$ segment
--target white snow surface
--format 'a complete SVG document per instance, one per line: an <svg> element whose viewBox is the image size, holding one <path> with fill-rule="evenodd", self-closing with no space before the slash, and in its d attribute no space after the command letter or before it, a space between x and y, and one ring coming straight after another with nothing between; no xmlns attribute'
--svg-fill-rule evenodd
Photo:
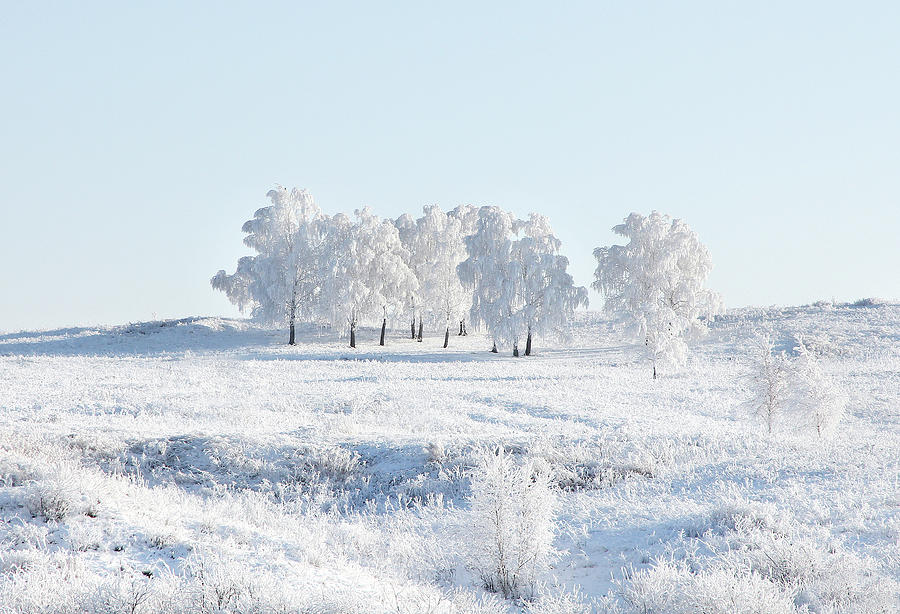
<svg viewBox="0 0 900 614"><path fill-rule="evenodd" d="M286 331L261 328L245 320L200 318L0 335L0 612L126 611L417 612L897 612L900 604L900 304L878 304L732 310L714 320L683 368L652 381L649 364L622 340L620 326L593 312L578 312L572 337L563 347L537 339L535 357L492 355L483 335L453 336L446 351L440 334L416 343L401 322L381 348L377 329L361 329L355 351L329 330L301 325L296 347L286 345ZM503 599L483 589L466 552L474 522L469 502L471 462L484 447L502 446L522 459L537 459L551 470L556 498L552 562L530 602ZM790 350L797 332L817 351L823 370L849 397L846 414L834 437L826 441L783 424L772 437L745 409L751 338L768 327L778 349Z"/></svg>

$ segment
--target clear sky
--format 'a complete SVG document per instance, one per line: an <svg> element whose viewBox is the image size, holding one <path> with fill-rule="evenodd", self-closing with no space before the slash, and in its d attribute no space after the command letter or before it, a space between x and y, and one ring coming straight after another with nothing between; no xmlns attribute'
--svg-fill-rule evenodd
<svg viewBox="0 0 900 614"><path fill-rule="evenodd" d="M900 298L900 2L380 2L267 3L191 2L0 2L0 213L0 330L133 321L186 315L237 314L208 280L220 268L232 270L245 249L240 228L275 184L308 188L330 213L370 205L383 217L421 211L422 205L495 204L524 216L531 210L550 215L578 284L592 282L594 247L615 241L610 229L630 212L662 211L686 220L708 245L715 267L709 282L731 306L808 303L819 299Z"/></svg>

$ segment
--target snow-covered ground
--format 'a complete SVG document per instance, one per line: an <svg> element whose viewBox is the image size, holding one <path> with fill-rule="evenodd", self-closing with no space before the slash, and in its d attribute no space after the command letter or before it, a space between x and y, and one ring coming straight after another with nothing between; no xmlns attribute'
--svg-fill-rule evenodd
<svg viewBox="0 0 900 614"><path fill-rule="evenodd" d="M547 348L538 340L536 357L492 355L483 336L451 337L448 351L437 334L418 344L397 330L378 348L376 330L363 329L355 352L327 330L300 329L296 348L285 345L285 332L260 329L244 321L209 318L0 335L0 611L517 612L898 612L900 604L900 305L737 309L716 320L685 368L652 381L649 368L623 343L616 326L594 313L579 314L571 343ZM498 447L542 463L554 480L554 562L530 602L507 600L484 590L472 562L471 469L484 448ZM820 353L825 370L850 396L846 416L831 441L782 423L773 437L746 411L749 340L764 325L786 351L797 332Z"/></svg>

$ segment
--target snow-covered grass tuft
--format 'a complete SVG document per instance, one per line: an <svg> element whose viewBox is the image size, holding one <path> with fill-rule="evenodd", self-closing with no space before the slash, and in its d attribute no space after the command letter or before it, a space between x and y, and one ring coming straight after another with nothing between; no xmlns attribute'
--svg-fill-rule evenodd
<svg viewBox="0 0 900 614"><path fill-rule="evenodd" d="M684 562L662 561L645 570L638 571L619 587L627 607L623 612L636 614L797 614L791 595L772 582L751 571L722 567L698 572L694 571Z"/></svg>
<svg viewBox="0 0 900 614"><path fill-rule="evenodd" d="M652 450L648 447L642 447L621 437L605 436L589 441L576 441L562 437L541 437L528 447L529 454L546 462L553 481L558 488L567 491L592 490L612 485L626 479L652 477L656 471L658 462L666 452L662 447Z"/></svg>
<svg viewBox="0 0 900 614"><path fill-rule="evenodd" d="M551 589L542 590L540 596L536 599L526 603L525 614L592 614L595 610L592 604L577 588L567 589L558 586Z"/></svg>
<svg viewBox="0 0 900 614"><path fill-rule="evenodd" d="M99 513L100 503L100 483L92 473L79 471L72 463L57 463L46 473L46 477L30 481L24 485L22 492L24 506L32 516L39 516L48 521L59 522L74 514L81 514L94 517Z"/></svg>

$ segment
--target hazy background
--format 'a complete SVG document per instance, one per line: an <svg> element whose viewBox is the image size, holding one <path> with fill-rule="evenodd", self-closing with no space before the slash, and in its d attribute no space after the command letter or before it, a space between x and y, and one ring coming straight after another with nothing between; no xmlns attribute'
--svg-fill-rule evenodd
<svg viewBox="0 0 900 614"><path fill-rule="evenodd" d="M349 211L366 204L386 218L421 210L422 205L495 204L525 216L532 209L550 216L579 285L592 282L594 247L616 240L609 229L632 211L660 210L684 219L702 236L716 264L709 285L722 293L728 306L808 303L818 299L852 300L865 296L900 297L900 4L893 2L691 3L339 3L29 3L4 1L0 21L0 220L0 330L130 321L199 314L237 314L207 280L220 268L232 271L244 248L240 228L275 184L308 188L326 212Z"/></svg>

